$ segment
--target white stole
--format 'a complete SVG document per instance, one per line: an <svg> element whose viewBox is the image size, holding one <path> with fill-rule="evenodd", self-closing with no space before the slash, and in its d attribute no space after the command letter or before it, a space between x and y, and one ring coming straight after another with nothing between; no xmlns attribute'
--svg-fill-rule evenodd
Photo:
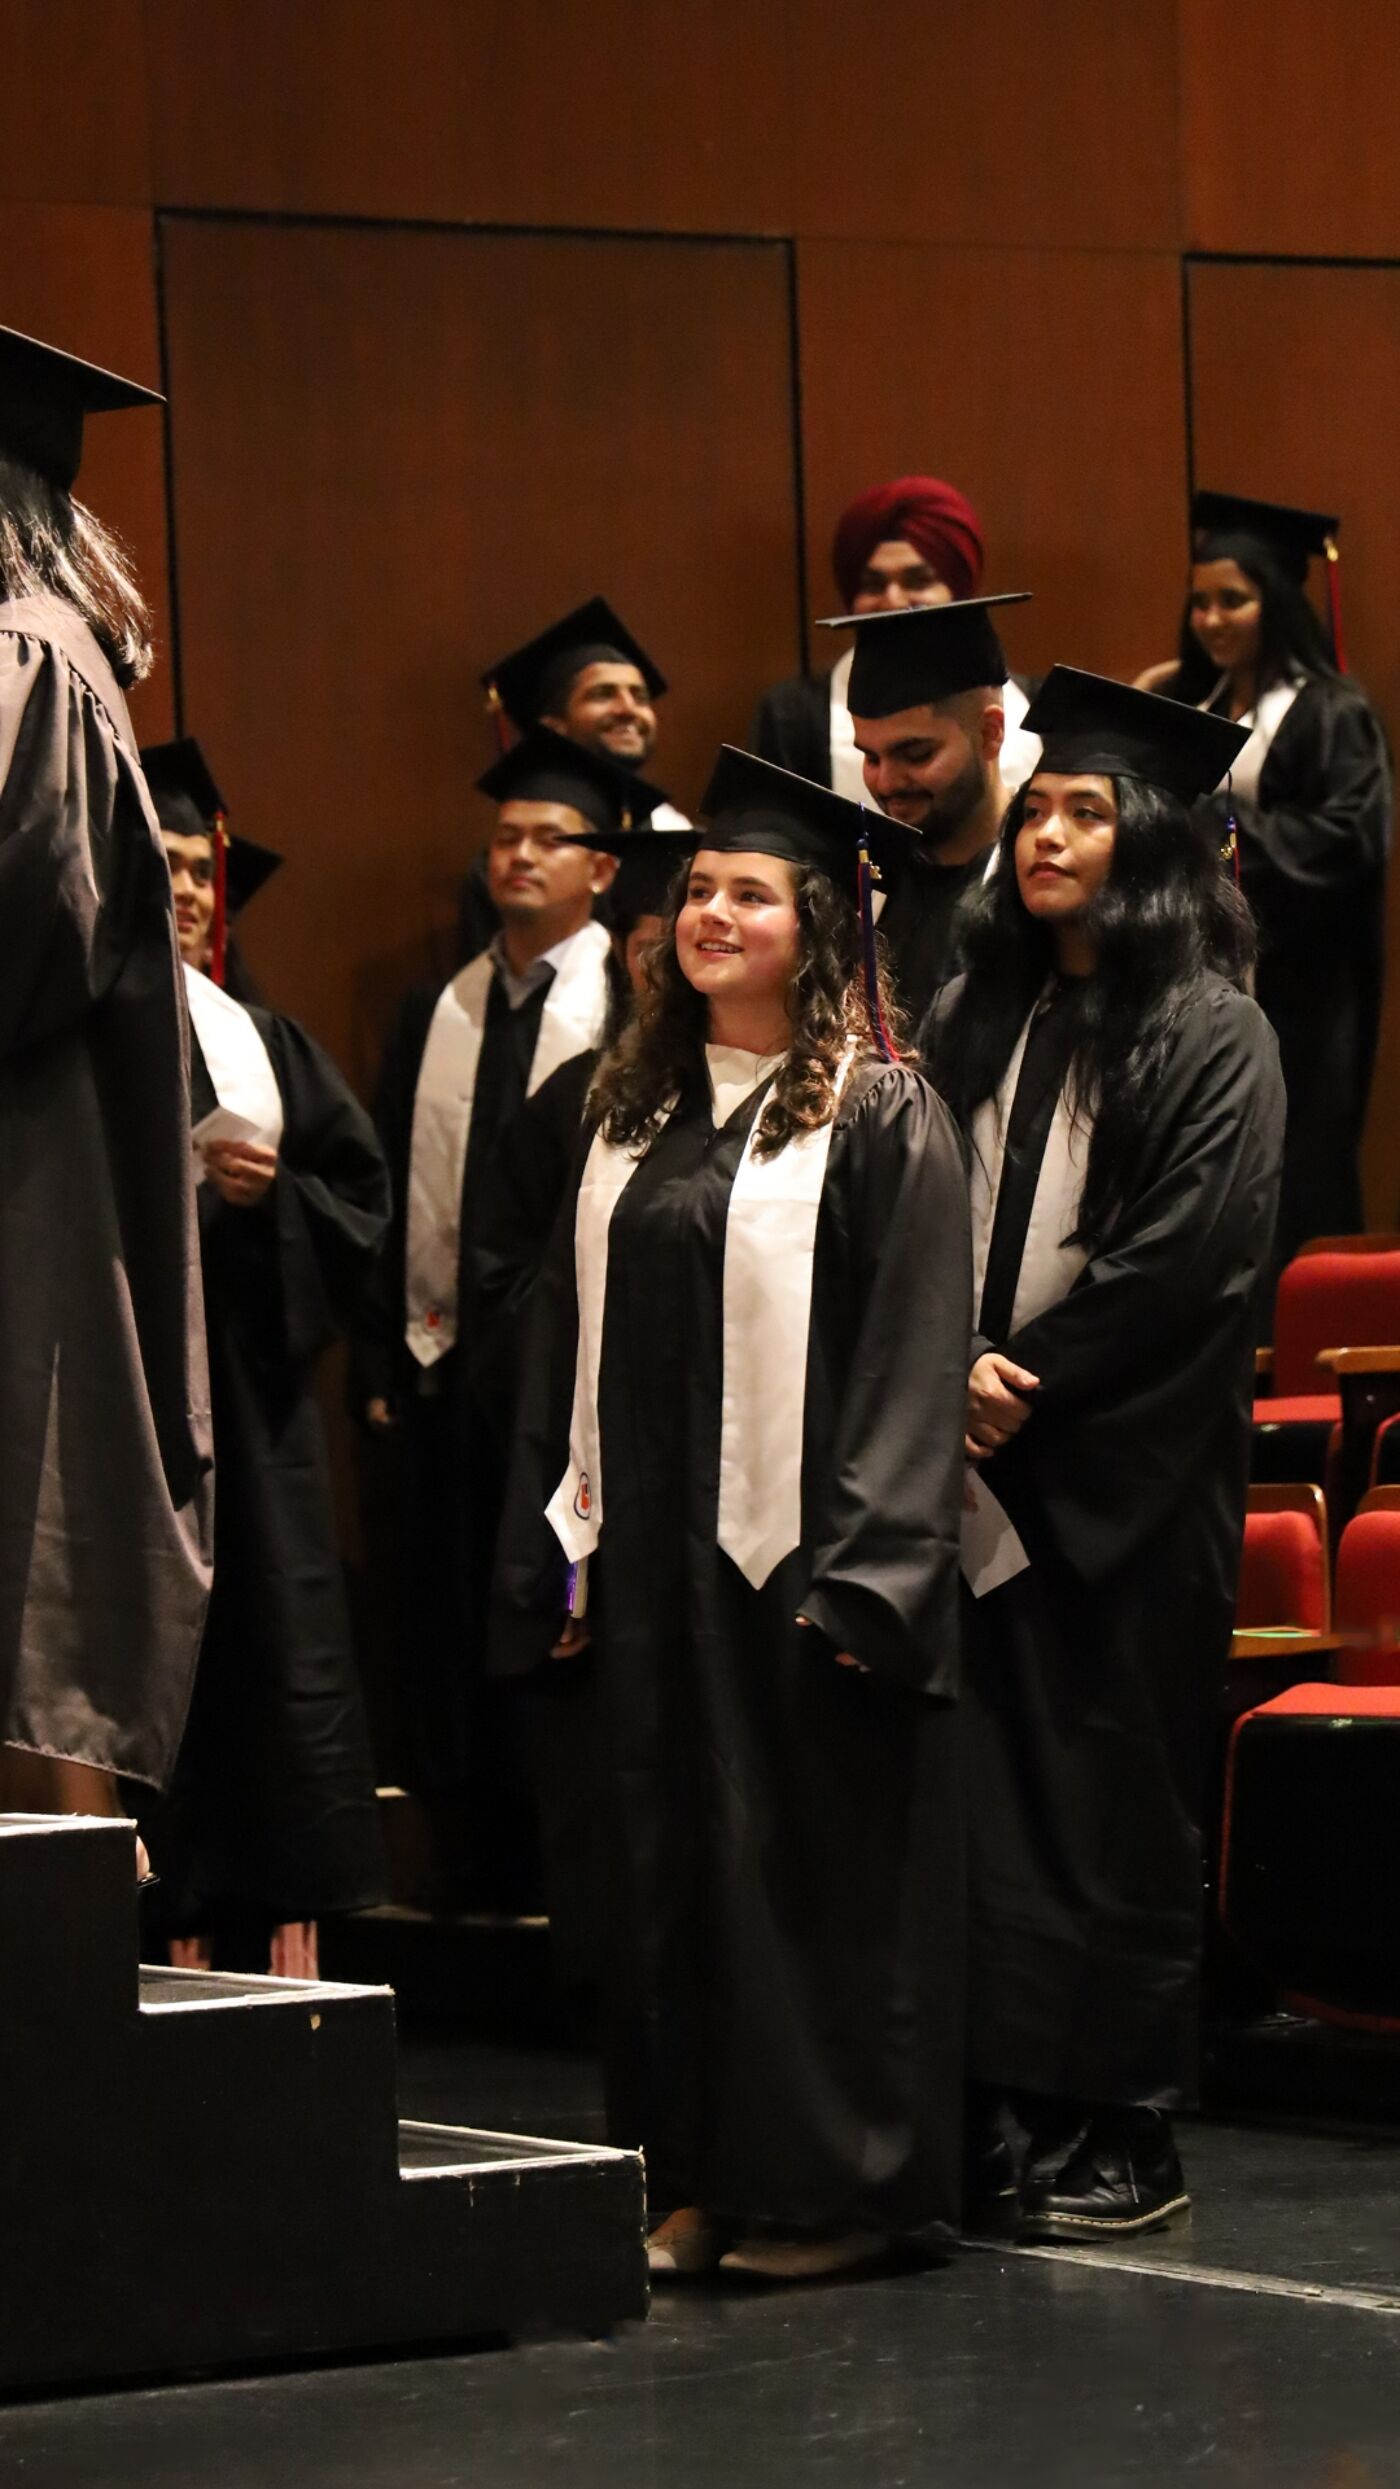
<svg viewBox="0 0 1400 2489"><path fill-rule="evenodd" d="M840 657L832 671L829 684L829 728L832 788L838 794L865 807L875 809L865 786L862 755L855 744L853 722L846 702L855 652L853 647Z"/></svg>
<svg viewBox="0 0 1400 2489"><path fill-rule="evenodd" d="M185 964L184 977L190 1017L219 1107L252 1128L252 1134L261 1145L275 1149L280 1146L284 1125L283 1103L266 1046L248 1011L205 975Z"/></svg>
<svg viewBox="0 0 1400 2489"><path fill-rule="evenodd" d="M1256 801L1261 774L1273 741L1303 686L1302 676L1286 682L1275 684L1236 722L1250 729L1249 738L1231 765L1229 776L1229 791L1246 801ZM1209 699L1200 706L1207 709L1219 694L1222 684L1218 684Z"/></svg>
<svg viewBox="0 0 1400 2489"><path fill-rule="evenodd" d="M1063 1089L1055 1108L1037 1181L1014 1298L1012 1333L1063 1299L1088 1262L1087 1247L1067 1240L1077 1225L1092 1131L1091 1118L1075 1113L1069 1092ZM1031 1027L1027 1019L996 1096L984 1102L972 1120L970 1182L973 1252L973 1302L978 1320L1005 1160L1007 1130ZM976 1467L969 1465L961 1539L961 1567L974 1597L981 1598L1026 1568L1029 1560L1008 1515Z"/></svg>
<svg viewBox="0 0 1400 2489"><path fill-rule="evenodd" d="M724 1257L718 1543L756 1590L800 1542L803 1432L815 1238L834 1120L791 1141L774 1157L758 1158L755 1149L762 1112L754 1117L727 1207ZM547 1509L547 1517L569 1562L578 1567L596 1549L604 1520L598 1400L610 1227L614 1211L643 1154L610 1144L599 1132L586 1162L576 1213L575 1254L579 1326L569 1465Z"/></svg>
<svg viewBox="0 0 1400 2489"><path fill-rule="evenodd" d="M456 1343L462 1189L479 1061L495 967L485 952L461 971L441 993L430 1025L415 1092L406 1205L407 1225L405 1261L406 1342L418 1364L430 1368ZM609 937L603 926L591 921L567 942L546 997L527 1084L530 1096L559 1065L599 1042L606 1014Z"/></svg>
<svg viewBox="0 0 1400 2489"><path fill-rule="evenodd" d="M1087 1247L1067 1240L1076 1228L1087 1167L1093 1120L1075 1109L1068 1091L1063 1091L1056 1104L1037 1181L1011 1316L1013 1332L1064 1298L1088 1262ZM1007 1129L1031 1026L1029 1018L1022 1030L998 1092L980 1106L972 1120L970 1182L973 1250L973 1302L979 1316L996 1210L1004 1167Z"/></svg>

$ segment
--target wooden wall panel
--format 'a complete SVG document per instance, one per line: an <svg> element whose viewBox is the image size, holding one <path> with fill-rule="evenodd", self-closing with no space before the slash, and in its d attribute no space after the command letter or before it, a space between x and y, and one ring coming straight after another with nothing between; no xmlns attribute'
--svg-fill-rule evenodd
<svg viewBox="0 0 1400 2489"><path fill-rule="evenodd" d="M204 739L239 826L289 852L289 871L248 925L248 954L270 990L363 1078L397 993L431 964L427 934L447 935L458 879L490 816L470 786L493 750L476 680L480 668L560 610L598 590L614 599L673 680L656 767L683 803L693 800L721 737L743 733L754 687L794 664L797 620L786 255L772 246L542 239L171 221L165 231L186 725Z"/></svg>
<svg viewBox="0 0 1400 2489"><path fill-rule="evenodd" d="M0 150L0 198L42 201L149 204L151 182L142 0L10 0L3 11L4 143ZM7 262L7 287L14 272Z"/></svg>
<svg viewBox="0 0 1400 2489"><path fill-rule="evenodd" d="M803 234L966 243L1170 250L1178 240L1175 22L1171 8L1124 5L1124 0L996 0L996 4L932 8L926 0L801 0L793 52L793 228Z"/></svg>
<svg viewBox="0 0 1400 2489"><path fill-rule="evenodd" d="M150 214L141 210L11 203L0 205L0 256L5 268L4 313L6 322L151 386L161 386ZM159 410L132 410L89 421L79 494L131 549L139 577L155 613L159 651L157 671L132 697L132 714L139 734L155 740L171 731L173 690L169 629L163 419Z"/></svg>
<svg viewBox="0 0 1400 2489"><path fill-rule="evenodd" d="M792 138L788 92L789 10L803 0L707 0L701 8L663 0L396 0L198 0L147 0L158 198L166 202L571 227L754 232L786 229L786 170Z"/></svg>
<svg viewBox="0 0 1400 2489"><path fill-rule="evenodd" d="M1206 250L1347 257L1400 255L1400 21L1393 0L1338 0L1324 8L1314 0L1180 0L1185 231L1191 246Z"/></svg>
<svg viewBox="0 0 1400 2489"><path fill-rule="evenodd" d="M1344 611L1350 664L1376 700L1393 738L1400 735L1400 643L1395 631L1395 582L1400 573L1400 473L1394 453L1396 407L1400 405L1400 270L1205 265L1190 272L1195 474L1199 484L1342 513ZM1374 1224L1393 1228L1400 1199L1400 980L1391 975L1366 1152L1368 1212ZM1389 958L1400 956L1400 873L1392 873L1389 911Z"/></svg>
<svg viewBox="0 0 1400 2489"><path fill-rule="evenodd" d="M817 610L830 610L829 536L840 507L862 488L905 471L935 472L961 485L980 512L989 545L987 591L1028 587L1037 599L1007 630L1014 664L1039 671L1058 658L1109 672L1131 672L1151 655L1180 589L1186 481L1178 264L1164 257L1059 252L975 251L832 242L801 245L799 267L810 579Z"/></svg>

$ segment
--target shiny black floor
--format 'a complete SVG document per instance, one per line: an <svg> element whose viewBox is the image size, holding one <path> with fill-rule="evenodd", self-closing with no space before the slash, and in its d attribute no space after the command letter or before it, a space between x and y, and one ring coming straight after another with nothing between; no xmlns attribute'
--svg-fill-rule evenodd
<svg viewBox="0 0 1400 2489"><path fill-rule="evenodd" d="M785 2294L676 2290L659 2301L652 2322L609 2344L563 2343L198 2383L0 2411L0 2482L22 2489L255 2489L499 2489L568 2482L571 2489L792 2489L815 2481L869 2489L1019 2489L1023 2482L1075 2489L1204 2481L1236 2489L1400 2489L1400 2141L1214 2128L1183 2136L1198 2208L1190 2229L1124 2252L1130 2264L967 2250L942 2270ZM404 2110L557 2137L597 2133L596 2091L581 2059L447 2046L408 2052Z"/></svg>

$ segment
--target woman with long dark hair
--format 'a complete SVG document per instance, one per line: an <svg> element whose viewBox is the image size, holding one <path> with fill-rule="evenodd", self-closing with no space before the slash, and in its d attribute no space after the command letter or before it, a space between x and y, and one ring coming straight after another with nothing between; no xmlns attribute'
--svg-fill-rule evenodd
<svg viewBox="0 0 1400 2489"><path fill-rule="evenodd" d="M1030 2135L1021 2202L1031 2235L1064 2239L1156 2227L1187 2202L1167 2112L1192 2088L1200 1914L1200 1790L1217 1686L1228 1648L1243 1513L1257 1301L1272 1234L1284 1112L1274 1038L1244 987L1253 947L1247 913L1192 802L1213 789L1243 739L1237 728L1146 694L1056 667L1032 708L1030 727L1045 737L1042 765L1008 809L997 868L969 912L964 974L927 1038L930 1069L968 1138L977 1314L968 1385L967 1656L963 1709L970 1851L969 2067L993 2108L1011 2098Z"/></svg>
<svg viewBox="0 0 1400 2489"><path fill-rule="evenodd" d="M1151 670L1154 688L1237 721L1249 731L1226 794L1212 800L1213 816L1237 829L1241 883L1260 930L1256 996L1277 1033L1288 1100L1288 1124L1275 1267L1311 1236L1362 1228L1360 1149L1378 1032L1384 960L1384 888L1394 800L1393 775L1384 730L1360 687L1340 670L1332 640L1305 587L1310 558L1326 558L1335 570L1337 520L1326 515L1202 492L1193 501L1194 559L1176 664Z"/></svg>
<svg viewBox="0 0 1400 2489"><path fill-rule="evenodd" d="M951 1754L968 1279L966 1188L952 1124L923 1078L898 1058L888 994L872 1017L856 899L860 808L751 756L725 751L702 808L706 826L633 1022L600 1069L589 1107L595 1129L542 1277L498 1585L498 1654L566 1663L596 1629L618 1867L604 1978L610 2133L647 2150L654 2269L674 2275L715 2265L776 2278L843 2270L957 2215L959 2156L959 1834Z"/></svg>
<svg viewBox="0 0 1400 2489"><path fill-rule="evenodd" d="M8 330L0 330L0 1127L0 1784L0 1807L119 1815L118 1774L159 1785L168 1778L182 1732L209 1586L211 1450L190 1152L184 1016L168 875L122 695L152 664L149 619L120 547L74 496L85 415L154 401L155 394Z"/></svg>

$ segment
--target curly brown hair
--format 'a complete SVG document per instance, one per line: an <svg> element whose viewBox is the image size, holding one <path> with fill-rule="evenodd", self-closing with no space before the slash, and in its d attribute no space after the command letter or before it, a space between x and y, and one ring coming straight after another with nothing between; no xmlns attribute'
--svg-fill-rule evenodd
<svg viewBox="0 0 1400 2489"><path fill-rule="evenodd" d="M793 867L799 957L789 996L792 1041L759 1124L754 1154L771 1158L798 1134L818 1129L835 1115L838 1074L849 1044L872 1052L875 1040L862 972L860 923L856 911L827 875L810 867ZM643 1145L653 1135L669 1105L692 1102L703 1094L709 1005L681 972L674 931L687 891L683 882L662 935L647 956L644 985L629 1025L601 1062L590 1096L590 1115L610 1143ZM896 1046L904 1050L908 1027L890 985L881 944L878 971L884 1023Z"/></svg>

